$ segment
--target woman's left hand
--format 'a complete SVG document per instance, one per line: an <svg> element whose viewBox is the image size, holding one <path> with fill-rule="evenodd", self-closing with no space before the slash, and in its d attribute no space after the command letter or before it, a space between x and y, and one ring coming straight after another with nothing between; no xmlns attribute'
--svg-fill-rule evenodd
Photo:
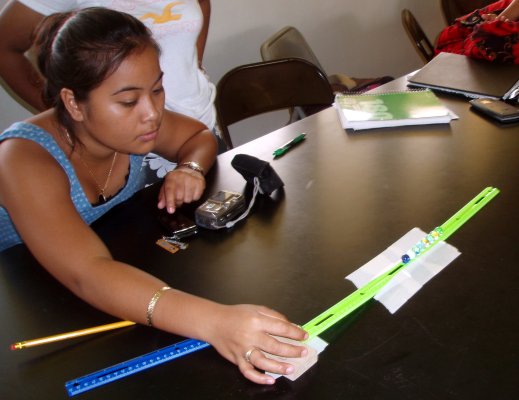
<svg viewBox="0 0 519 400"><path fill-rule="evenodd" d="M171 214L175 212L176 208L181 206L183 204L198 200L201 196L205 188L205 179L202 173L190 169L188 168L180 167L166 174L159 194L158 203L158 208L162 209L166 208L167 212Z"/></svg>

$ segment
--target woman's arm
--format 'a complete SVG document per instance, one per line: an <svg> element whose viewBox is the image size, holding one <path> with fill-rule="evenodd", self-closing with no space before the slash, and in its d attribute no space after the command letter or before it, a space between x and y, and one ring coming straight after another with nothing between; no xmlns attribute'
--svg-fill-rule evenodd
<svg viewBox="0 0 519 400"><path fill-rule="evenodd" d="M14 93L35 110L40 111L46 109L41 97L43 85L43 79L39 73L25 54L31 46L31 36L34 29L41 20L43 16L27 7L16 1L10 1L2 10L0 14L0 60L0 76Z"/></svg>
<svg viewBox="0 0 519 400"><path fill-rule="evenodd" d="M26 245L40 263L59 281L84 301L103 311L118 317L146 324L149 301L166 283L135 267L113 260L108 250L89 226L85 224L76 211L70 198L68 178L53 158L36 144L25 140L10 139L0 144L0 157L3 163L0 173L0 203L6 208ZM282 315L265 307L248 305L227 306L173 289L164 292L155 305L153 316L153 325L169 332L206 341L212 344L222 356L236 364L247 378L257 383L274 383L273 379L255 368L281 374L289 374L294 369L288 364L266 358L261 351L254 352L249 362L244 357L245 352L253 348L286 357L298 357L305 354L306 348L276 341L271 335L282 336L302 341L306 336L303 330L287 321Z"/></svg>
<svg viewBox="0 0 519 400"><path fill-rule="evenodd" d="M485 21L489 22L493 21L498 20L506 22L515 21L519 21L519 0L513 0L508 7L503 10L499 15L493 13L487 14L483 14L482 17Z"/></svg>
<svg viewBox="0 0 519 400"><path fill-rule="evenodd" d="M519 0L515 0L500 14L499 14L497 18L506 21L518 21L519 19Z"/></svg>
<svg viewBox="0 0 519 400"><path fill-rule="evenodd" d="M122 263L115 262L102 242L78 214L71 200L69 184L67 176L51 155L34 142L20 139L10 139L0 144L0 157L2 164L0 171L0 202L7 210L22 239L35 257L51 274L80 298L104 311L122 318L127 318L144 323L144 316L137 311L147 299L163 283L139 270ZM136 290L132 294L132 285Z"/></svg>

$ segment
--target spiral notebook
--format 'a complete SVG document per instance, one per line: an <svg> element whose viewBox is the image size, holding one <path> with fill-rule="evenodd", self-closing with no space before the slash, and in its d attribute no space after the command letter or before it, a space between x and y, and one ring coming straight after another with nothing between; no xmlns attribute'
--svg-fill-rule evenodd
<svg viewBox="0 0 519 400"><path fill-rule="evenodd" d="M431 90L417 90L371 94L367 93L357 94L336 94L334 105L338 112L341 123L344 129L360 130L410 125L441 124L449 123L455 116L441 102Z"/></svg>
<svg viewBox="0 0 519 400"><path fill-rule="evenodd" d="M408 79L408 85L412 87L430 88L437 91L461 95L470 98L488 97L507 100L516 97L519 93L519 66L512 64L501 64L480 60L473 59L462 55L444 52L439 54L416 73Z"/></svg>

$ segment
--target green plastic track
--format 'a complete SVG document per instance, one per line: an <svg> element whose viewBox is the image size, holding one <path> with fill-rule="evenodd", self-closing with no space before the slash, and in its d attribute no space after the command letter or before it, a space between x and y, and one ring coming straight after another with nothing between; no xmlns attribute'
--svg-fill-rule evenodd
<svg viewBox="0 0 519 400"><path fill-rule="evenodd" d="M307 323L303 327L308 333L310 338L317 336L373 298L396 274L400 270L404 268L419 257L417 257L405 264L401 261L389 270L381 275L375 278L342 300ZM421 256L427 252L438 243L445 240L457 230L500 192L497 188L487 187L466 205L439 227L442 231L441 238L433 243L420 254Z"/></svg>

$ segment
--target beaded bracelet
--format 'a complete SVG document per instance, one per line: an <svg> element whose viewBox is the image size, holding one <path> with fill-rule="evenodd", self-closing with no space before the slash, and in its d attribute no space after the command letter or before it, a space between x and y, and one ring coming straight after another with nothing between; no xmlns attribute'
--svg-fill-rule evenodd
<svg viewBox="0 0 519 400"><path fill-rule="evenodd" d="M157 302L165 290L166 291L172 289L171 287L165 286L155 292L149 303L147 308L146 317L147 325L149 326L153 326L152 319L153 312Z"/></svg>

